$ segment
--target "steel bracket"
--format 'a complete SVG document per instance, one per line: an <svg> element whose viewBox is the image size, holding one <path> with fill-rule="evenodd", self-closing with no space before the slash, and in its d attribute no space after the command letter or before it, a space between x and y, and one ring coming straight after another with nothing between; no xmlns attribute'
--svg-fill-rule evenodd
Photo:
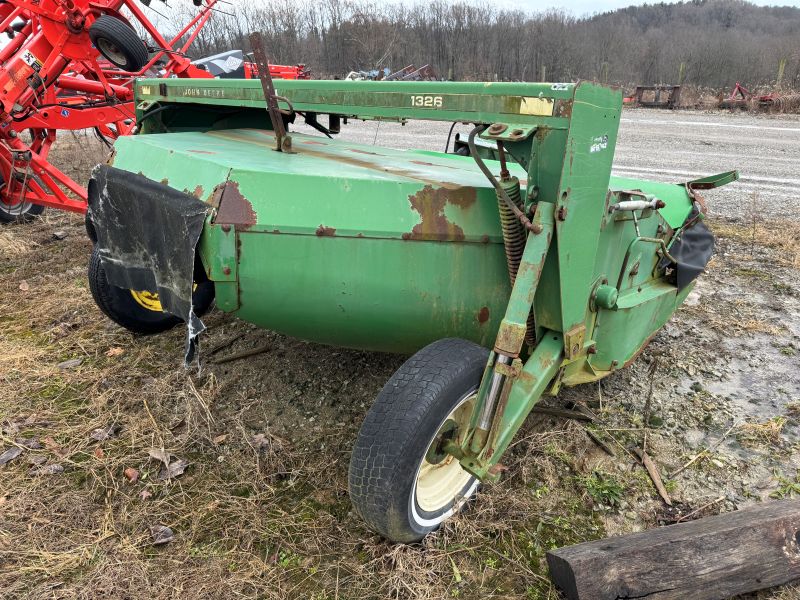
<svg viewBox="0 0 800 600"><path fill-rule="evenodd" d="M568 360L573 360L582 354L584 344L586 329L585 325L581 324L572 328L568 331L564 333L564 348L565 358Z"/></svg>
<svg viewBox="0 0 800 600"><path fill-rule="evenodd" d="M485 130L479 135L480 139L509 142L519 142L527 139L534 134L537 128L536 126L515 124L511 123L494 123Z"/></svg>
<svg viewBox="0 0 800 600"><path fill-rule="evenodd" d="M516 379L522 371L523 365L522 361L518 358L515 358L510 365L499 362L495 364L495 371L511 379Z"/></svg>

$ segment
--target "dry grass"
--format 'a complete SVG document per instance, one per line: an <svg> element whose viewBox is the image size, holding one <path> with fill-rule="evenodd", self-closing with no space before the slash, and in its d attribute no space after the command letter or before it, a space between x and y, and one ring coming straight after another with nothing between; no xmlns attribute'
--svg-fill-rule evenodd
<svg viewBox="0 0 800 600"><path fill-rule="evenodd" d="M764 292L790 293L791 286L785 283L794 277L791 270L800 268L800 237L794 234L800 225L793 221L783 221L772 223L742 224L720 219L710 219L710 227L718 239L718 251L707 267L707 272L725 280L736 279L743 285ZM705 323L712 328L727 335L762 334L775 337L791 335L791 326L782 319L767 314L758 295L741 294L741 297L725 296L712 303L701 301L698 305L683 308L702 317ZM728 256L724 261L719 257L722 251Z"/></svg>
<svg viewBox="0 0 800 600"><path fill-rule="evenodd" d="M742 442L755 444L772 445L778 445L783 442L781 434L787 421L786 417L778 416L759 423L743 423L737 427L737 436Z"/></svg>
<svg viewBox="0 0 800 600"><path fill-rule="evenodd" d="M758 333L765 333L771 335L779 335L783 330L779 327L759 319L749 319L739 324L740 328L745 332Z"/></svg>
<svg viewBox="0 0 800 600"><path fill-rule="evenodd" d="M368 532L350 512L345 483L347 452L354 431L342 436L329 429L304 432L314 445L304 445L264 430L259 437L245 422L244 411L227 417L220 416L221 392L213 372L197 377L171 367L178 363L179 332L159 339L135 340L100 319L77 284L67 305L56 302L53 288L42 287L38 313L70 315L68 334L62 337L60 324L40 336L50 318L36 320L29 307L11 312L3 325L0 355L13 358L13 367L1 376L3 447L37 440L43 447L27 451L0 471L3 519L0 528L0 585L10 597L43 598L176 598L258 597L263 598L411 598L456 597L478 587L490 598L517 597L514 589L538 598L555 597L540 562L548 546L603 534L589 511L564 517L563 490L573 479L559 475L541 446L558 442L560 457L586 452L569 446L577 431L530 433L512 462L511 487L502 485L483 495L476 507L418 546L392 546ZM159 464L147 455L154 447L190 461L188 472L172 481L158 481ZM176 533L175 541L160 548L152 545L149 526L168 525ZM541 499L530 495L525 484L534 472L540 484L554 491ZM31 475L32 461L64 466L63 474ZM84 362L74 370L59 371L57 361L78 355ZM99 442L92 440L93 430L119 427L115 436ZM122 473L136 468L139 480L131 484ZM124 352L106 356L110 348L122 348Z"/></svg>
<svg viewBox="0 0 800 600"><path fill-rule="evenodd" d="M32 224L4 229L3 274L0 291L0 451L17 446L24 452L0 469L0 587L3 598L318 598L468 598L476 588L487 598L556 598L542 561L547 548L604 535L604 529L576 483L570 457L585 455L590 443L575 427L528 429L509 457L507 481L486 491L474 507L418 546L394 546L369 532L352 512L345 485L349 452L365 408L401 359L394 357L329 349L250 329L219 314L209 316L212 346L241 331L244 343L268 339L277 350L257 360L209 368L199 375L181 369L182 331L139 339L108 323L92 302L84 276L90 246L83 233L81 216L52 212ZM160 465L149 454L159 448L190 463L185 473L171 480L159 480ZM154 547L149 527L165 525L174 530L174 541ZM112 428L117 433L99 442L93 432ZM80 365L62 370L58 363L80 358ZM67 240L53 241L53 230L67 230ZM139 474L134 483L124 473L131 468ZM56 465L64 471L46 474Z"/></svg>
<svg viewBox="0 0 800 600"><path fill-rule="evenodd" d="M26 243L19 235L10 229L6 230L0 230L0 255L11 257L26 253L29 248L29 243Z"/></svg>
<svg viewBox="0 0 800 600"><path fill-rule="evenodd" d="M720 220L714 220L712 226L715 234L750 246L766 247L777 251L772 255L781 264L800 269L800 235L798 235L798 223L794 221L780 221L758 222L754 230L753 224L743 224Z"/></svg>
<svg viewBox="0 0 800 600"><path fill-rule="evenodd" d="M747 333L753 334L760 333L776 336L788 332L785 328L762 319L762 311L757 303L746 300L737 299L723 303L726 310L720 310L721 306L717 305L711 305L702 302L695 307L688 308L695 313L703 315L708 326L722 332L732 335L740 336Z"/></svg>
<svg viewBox="0 0 800 600"><path fill-rule="evenodd" d="M84 275L89 249L79 216L50 212L34 224L0 230L0 360L0 451L17 445L25 450L0 471L0 597L33 599L290 598L337 599L518 598L557 600L542 559L549 548L621 532L633 526L628 518L599 508L584 483L588 473L617 472L626 500L644 507L636 526L654 526L658 501L627 455L625 433L606 433L620 456L613 460L597 449L578 424L531 418L517 437L504 463L510 468L502 483L486 487L475 503L418 546L391 545L369 532L352 512L346 489L348 455L366 408L401 358L327 348L252 329L217 313L210 316L210 347L243 333L241 344L261 345L266 339L275 350L250 360L207 368L201 375L180 368L181 330L153 338L136 338L109 323L92 303ZM170 480L159 480L160 464L149 456L154 448L190 462L185 473ZM154 547L149 527L167 525L176 535L171 543ZM53 241L51 233L58 228L70 233L66 241ZM79 366L63 370L58 364L69 359L82 359ZM96 441L93 431L114 429L110 438ZM788 600L800 597L789 589L772 598ZM50 465L63 466L63 473L45 474ZM607 390L604 401L614 404L619 398ZM619 431L640 431L624 420ZM124 473L131 468L139 474L134 482Z"/></svg>

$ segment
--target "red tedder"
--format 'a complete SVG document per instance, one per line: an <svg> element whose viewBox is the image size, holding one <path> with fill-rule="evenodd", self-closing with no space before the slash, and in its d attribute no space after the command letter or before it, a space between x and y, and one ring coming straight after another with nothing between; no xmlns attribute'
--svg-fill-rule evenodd
<svg viewBox="0 0 800 600"><path fill-rule="evenodd" d="M282 65L270 64L269 67L270 74L272 78L296 80L299 79L311 79L311 74L304 64L294 65ZM257 79L259 76L257 63L252 62L244 62L243 66L244 70L244 77L247 79Z"/></svg>
<svg viewBox="0 0 800 600"><path fill-rule="evenodd" d="M199 11L171 40L164 39L134 0L5 0L0 6L0 33L6 32L12 39L0 51L0 221L16 221L39 213L47 206L79 212L86 211L86 189L48 162L48 154L59 130L79 130L93 128L105 137L112 139L130 133L135 125L132 83L137 76L151 76L209 78L208 72L193 65L185 54L208 19L217 0L193 0ZM146 46L132 26L134 20L148 35L156 48Z"/></svg>

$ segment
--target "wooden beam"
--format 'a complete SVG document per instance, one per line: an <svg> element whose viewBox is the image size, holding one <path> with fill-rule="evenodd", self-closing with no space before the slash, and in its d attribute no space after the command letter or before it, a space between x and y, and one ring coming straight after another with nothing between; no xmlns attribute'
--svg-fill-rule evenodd
<svg viewBox="0 0 800 600"><path fill-rule="evenodd" d="M645 597L649 600L723 600L736 595L784 584L800 578L800 500L771 501L738 511L622 536L594 541L558 549L546 554L552 580L565 593L567 600L625 600Z"/></svg>

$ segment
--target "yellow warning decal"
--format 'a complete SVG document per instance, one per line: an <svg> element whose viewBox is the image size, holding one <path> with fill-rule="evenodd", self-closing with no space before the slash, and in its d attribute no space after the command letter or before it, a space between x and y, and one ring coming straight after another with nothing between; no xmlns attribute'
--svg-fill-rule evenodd
<svg viewBox="0 0 800 600"><path fill-rule="evenodd" d="M521 100L519 114L525 115L546 116L553 116L555 100L549 98L527 97L522 97Z"/></svg>

